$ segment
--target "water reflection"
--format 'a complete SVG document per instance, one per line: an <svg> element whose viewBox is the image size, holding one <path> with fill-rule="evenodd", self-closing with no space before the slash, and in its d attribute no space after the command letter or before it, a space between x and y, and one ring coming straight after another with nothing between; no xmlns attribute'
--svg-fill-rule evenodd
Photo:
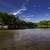
<svg viewBox="0 0 50 50"><path fill-rule="evenodd" d="M50 50L50 30L48 29L28 29L24 30L0 30L0 50Z"/></svg>
<svg viewBox="0 0 50 50"><path fill-rule="evenodd" d="M14 50L16 46L15 45L14 34L16 33L12 30L0 30L0 50L12 50L13 47L13 50Z"/></svg>

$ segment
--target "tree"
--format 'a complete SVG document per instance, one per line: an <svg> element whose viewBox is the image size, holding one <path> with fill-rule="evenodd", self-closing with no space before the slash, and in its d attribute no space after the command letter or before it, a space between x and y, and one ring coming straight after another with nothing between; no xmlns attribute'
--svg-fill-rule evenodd
<svg viewBox="0 0 50 50"><path fill-rule="evenodd" d="M48 21L39 21L41 22L37 25L42 28L47 28L48 26Z"/></svg>
<svg viewBox="0 0 50 50"><path fill-rule="evenodd" d="M7 25L11 24L15 24L16 22L16 17L13 15L9 15L6 13L1 13L0 11L0 23L2 18L2 24Z"/></svg>
<svg viewBox="0 0 50 50"><path fill-rule="evenodd" d="M37 24L31 22L25 22L24 20L21 20L19 19L19 16L10 15L6 13L2 13L2 12L0 12L0 22L2 25L8 25L10 29L10 27L12 26L13 27L15 28L17 26L18 28L25 28L26 26L27 28L34 28L37 27ZM10 25L11 25L11 26ZM13 26L12 25L13 25Z"/></svg>

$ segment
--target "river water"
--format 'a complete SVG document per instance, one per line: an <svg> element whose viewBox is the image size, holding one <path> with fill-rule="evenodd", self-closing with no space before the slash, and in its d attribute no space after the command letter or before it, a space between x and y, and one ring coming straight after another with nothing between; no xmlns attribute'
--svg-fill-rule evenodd
<svg viewBox="0 0 50 50"><path fill-rule="evenodd" d="M0 50L50 50L50 29L24 29L22 30L0 30Z"/></svg>

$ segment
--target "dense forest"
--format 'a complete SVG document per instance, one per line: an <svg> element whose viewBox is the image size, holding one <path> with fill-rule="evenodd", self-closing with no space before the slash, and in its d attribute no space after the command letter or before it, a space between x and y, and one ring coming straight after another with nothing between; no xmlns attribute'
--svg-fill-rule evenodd
<svg viewBox="0 0 50 50"><path fill-rule="evenodd" d="M0 12L0 25L5 26L3 25L8 25L8 29L21 29L34 28L50 28L50 20L46 21L45 20L43 21L37 22L39 23L27 22L23 20L20 20L18 16L11 15L7 13L4 13Z"/></svg>

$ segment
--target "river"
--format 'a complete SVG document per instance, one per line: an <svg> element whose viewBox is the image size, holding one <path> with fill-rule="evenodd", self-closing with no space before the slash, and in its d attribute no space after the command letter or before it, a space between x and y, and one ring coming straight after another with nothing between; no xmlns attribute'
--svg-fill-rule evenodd
<svg viewBox="0 0 50 50"><path fill-rule="evenodd" d="M0 50L50 50L50 29L24 29L22 30L0 30Z"/></svg>

